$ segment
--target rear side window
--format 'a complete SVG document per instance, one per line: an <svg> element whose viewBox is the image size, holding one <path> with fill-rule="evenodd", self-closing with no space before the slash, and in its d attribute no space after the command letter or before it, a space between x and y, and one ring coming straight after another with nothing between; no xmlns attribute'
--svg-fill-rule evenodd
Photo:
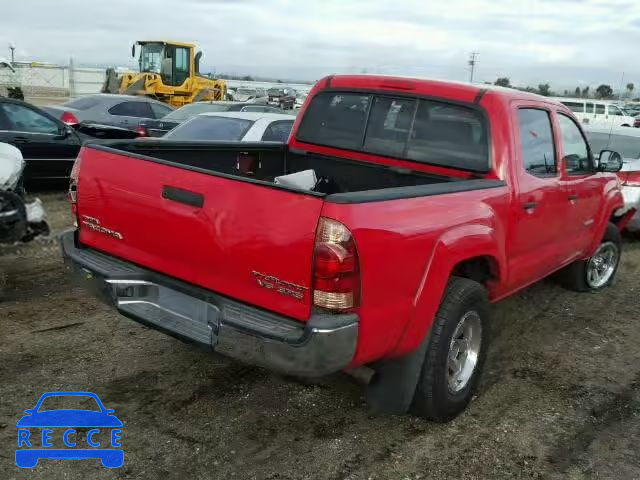
<svg viewBox="0 0 640 480"><path fill-rule="evenodd" d="M262 141L268 141L285 142L287 140L293 125L293 121L286 120L284 121L276 121L271 123L267 128L264 133L262 137Z"/></svg>
<svg viewBox="0 0 640 480"><path fill-rule="evenodd" d="M80 110L86 110L92 108L100 103L100 97L93 97L83 97L76 99L70 101L65 103L64 106L75 109Z"/></svg>
<svg viewBox="0 0 640 480"><path fill-rule="evenodd" d="M346 93L323 93L316 95L304 114L303 120L297 132L297 138L301 141L316 144L356 150L360 150L362 146L368 110L371 99L369 95Z"/></svg>
<svg viewBox="0 0 640 480"><path fill-rule="evenodd" d="M173 111L170 107L157 103L151 103L150 106L155 118L162 118L167 115Z"/></svg>
<svg viewBox="0 0 640 480"><path fill-rule="evenodd" d="M122 102L111 107L108 111L110 114L118 116L126 116L142 118L154 118L150 107L148 103L144 102Z"/></svg>
<svg viewBox="0 0 640 480"><path fill-rule="evenodd" d="M605 105L603 104L595 104L595 113L598 114L604 114L605 112Z"/></svg>
<svg viewBox="0 0 640 480"><path fill-rule="evenodd" d="M566 106L570 108L573 112L580 113L584 113L584 102L574 102L564 101L560 103L562 103Z"/></svg>
<svg viewBox="0 0 640 480"><path fill-rule="evenodd" d="M208 116L196 116L173 129L164 136L165 139L185 141L240 141L244 136L254 122L249 120L228 117Z"/></svg>
<svg viewBox="0 0 640 480"><path fill-rule="evenodd" d="M543 176L555 175L557 171L556 158L551 123L548 111L537 109L520 109L518 112L518 119L520 134L520 139L523 167L529 173L536 176Z"/></svg>
<svg viewBox="0 0 640 480"><path fill-rule="evenodd" d="M397 97L325 92L314 97L306 111L297 134L297 139L304 142L366 152L431 164L480 172L489 170L488 138L486 121L479 111L469 107L436 101Z"/></svg>

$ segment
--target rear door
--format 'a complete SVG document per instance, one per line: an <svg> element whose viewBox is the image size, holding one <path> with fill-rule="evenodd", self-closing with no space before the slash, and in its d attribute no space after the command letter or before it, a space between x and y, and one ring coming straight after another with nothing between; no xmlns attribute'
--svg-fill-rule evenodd
<svg viewBox="0 0 640 480"><path fill-rule="evenodd" d="M566 234L564 230L568 215L568 203L558 167L558 160L552 126L552 112L537 105L522 103L514 105L514 117L517 121L515 136L517 149L516 156L516 173L518 188L518 193L514 203L514 221L508 244L509 252L509 283L511 288L518 288L535 279L545 276L569 255L565 239Z"/></svg>
<svg viewBox="0 0 640 480"><path fill-rule="evenodd" d="M64 124L25 104L9 102L2 102L0 106L3 117L4 128L0 132L0 141L12 144L20 149L26 162L25 177L27 181L37 179L62 179L68 177L71 169L80 147L80 141L75 133L68 131Z"/></svg>
<svg viewBox="0 0 640 480"><path fill-rule="evenodd" d="M604 193L606 179L594 171L592 154L583 133L575 121L567 115L557 111L556 118L561 141L560 147L562 162L562 178L569 206L569 220L566 225L566 241L573 244L574 250L582 252L589 247L593 238L592 230L596 227L595 223Z"/></svg>
<svg viewBox="0 0 640 480"><path fill-rule="evenodd" d="M78 190L78 207L81 243L148 268L250 304L301 320L307 319L311 309L310 286L314 237L323 201L319 194L303 194L268 185L201 172L91 148L83 149ZM267 284L277 288L265 288L265 282L258 282L266 276L272 278ZM216 151L210 151L208 161L216 162ZM288 292L280 293L282 282L286 282ZM245 151L247 147L238 146L238 151ZM298 295L291 295L292 288Z"/></svg>

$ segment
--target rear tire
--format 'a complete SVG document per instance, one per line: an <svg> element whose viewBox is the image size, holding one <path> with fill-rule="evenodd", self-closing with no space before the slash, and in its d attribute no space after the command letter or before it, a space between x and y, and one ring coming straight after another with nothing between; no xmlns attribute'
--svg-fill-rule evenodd
<svg viewBox="0 0 640 480"><path fill-rule="evenodd" d="M614 224L609 223L607 227L601 243L594 255L588 259L575 261L562 271L560 278L566 288L579 292L596 291L611 285L614 280L618 269L621 256L621 246L622 242L620 233Z"/></svg>
<svg viewBox="0 0 640 480"><path fill-rule="evenodd" d="M486 289L479 283L465 278L451 277L439 309L434 319L422 369L410 411L419 416L437 422L445 422L454 418L464 410L473 396L486 356L489 340L489 304Z"/></svg>

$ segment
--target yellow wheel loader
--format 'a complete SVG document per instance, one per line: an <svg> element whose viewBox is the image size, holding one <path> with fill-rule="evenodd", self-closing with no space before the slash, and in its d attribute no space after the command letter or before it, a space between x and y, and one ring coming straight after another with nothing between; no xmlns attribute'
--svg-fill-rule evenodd
<svg viewBox="0 0 640 480"><path fill-rule="evenodd" d="M118 77L113 69L108 69L106 78L102 91L106 93L114 93L149 96L177 107L197 101L225 100L226 96L226 84L223 80L213 79L199 75L199 61L203 52L195 52L196 45L190 43L167 41L138 41L132 47L132 57L136 57L136 47L139 46L139 73L127 72Z"/></svg>

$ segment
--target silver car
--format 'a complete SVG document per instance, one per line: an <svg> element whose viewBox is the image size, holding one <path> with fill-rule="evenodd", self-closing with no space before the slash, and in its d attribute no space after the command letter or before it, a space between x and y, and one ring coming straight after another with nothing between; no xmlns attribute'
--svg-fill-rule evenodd
<svg viewBox="0 0 640 480"><path fill-rule="evenodd" d="M76 125L81 122L116 126L131 129L136 129L142 119L155 119L163 117L174 110L169 105L146 97L125 95L107 94L96 94L77 98L60 105L53 105L42 108L49 113L69 125Z"/></svg>

